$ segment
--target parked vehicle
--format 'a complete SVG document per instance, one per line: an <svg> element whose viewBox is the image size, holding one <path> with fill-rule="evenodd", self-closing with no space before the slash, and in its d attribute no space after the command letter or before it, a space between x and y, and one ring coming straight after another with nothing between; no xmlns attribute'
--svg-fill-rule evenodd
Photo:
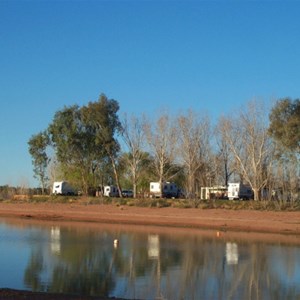
<svg viewBox="0 0 300 300"><path fill-rule="evenodd" d="M104 191L103 195L109 197L119 197L119 192L117 188L118 187L116 187L112 185L110 186L104 186Z"/></svg>
<svg viewBox="0 0 300 300"><path fill-rule="evenodd" d="M231 200L239 200L237 199L246 200L253 199L254 194L253 191L249 185L246 185L242 183L229 183L228 186L228 199Z"/></svg>
<svg viewBox="0 0 300 300"><path fill-rule="evenodd" d="M211 187L201 187L201 190L200 199L204 200L215 199L228 199L227 193L228 195L228 191L226 186L213 186Z"/></svg>
<svg viewBox="0 0 300 300"><path fill-rule="evenodd" d="M122 196L126 198L130 198L133 197L133 191L131 190L122 190Z"/></svg>
<svg viewBox="0 0 300 300"><path fill-rule="evenodd" d="M150 182L150 197L159 198L177 198L179 194L180 190L174 182L163 182L162 184L162 188L160 182Z"/></svg>
<svg viewBox="0 0 300 300"><path fill-rule="evenodd" d="M65 181L61 181L59 182L54 182L53 184L53 188L52 193L58 195L75 195L76 193L75 189L67 182Z"/></svg>

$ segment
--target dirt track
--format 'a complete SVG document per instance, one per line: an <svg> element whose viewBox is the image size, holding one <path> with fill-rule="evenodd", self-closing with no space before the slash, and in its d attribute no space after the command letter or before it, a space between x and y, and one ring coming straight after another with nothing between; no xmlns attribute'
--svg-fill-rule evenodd
<svg viewBox="0 0 300 300"><path fill-rule="evenodd" d="M123 207L108 205L61 204L41 203L37 204L31 203L0 203L0 217L14 217L39 220L64 221L89 222L140 225L151 225L172 227L214 229L218 230L252 232L289 234L300 235L300 212L276 212L241 210L207 209L184 209L168 207L169 208L146 208L125 206Z"/></svg>

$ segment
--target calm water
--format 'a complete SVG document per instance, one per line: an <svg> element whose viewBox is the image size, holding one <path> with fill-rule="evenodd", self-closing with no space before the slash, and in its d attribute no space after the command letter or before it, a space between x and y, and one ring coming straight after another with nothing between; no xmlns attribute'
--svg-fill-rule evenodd
<svg viewBox="0 0 300 300"><path fill-rule="evenodd" d="M300 238L294 237L283 242L278 236L268 241L262 236L257 240L253 240L253 235L245 234L238 236L222 233L218 237L216 232L177 229L173 230L145 227L133 227L106 225L60 224L46 224L0 219L0 262L1 268L0 287L89 295L102 295L135 299L255 299L300 299ZM115 239L119 241L118 245L113 244Z"/></svg>

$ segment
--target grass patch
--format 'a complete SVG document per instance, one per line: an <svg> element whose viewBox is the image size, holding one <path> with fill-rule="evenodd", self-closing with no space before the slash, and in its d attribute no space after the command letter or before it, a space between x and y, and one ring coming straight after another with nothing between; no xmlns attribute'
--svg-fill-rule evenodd
<svg viewBox="0 0 300 300"><path fill-rule="evenodd" d="M273 211L300 211L300 200L296 201L264 200L260 201L222 200L211 200L189 199L172 199L150 198L139 198L135 199L131 198L96 197L80 196L43 195L42 195L33 195L25 197L15 197L8 199L4 197L0 197L0 202L19 203L29 202L30 203L76 203L84 205L106 205L146 207L160 208L171 207L185 209L193 208L204 209L215 209L238 210L250 210Z"/></svg>

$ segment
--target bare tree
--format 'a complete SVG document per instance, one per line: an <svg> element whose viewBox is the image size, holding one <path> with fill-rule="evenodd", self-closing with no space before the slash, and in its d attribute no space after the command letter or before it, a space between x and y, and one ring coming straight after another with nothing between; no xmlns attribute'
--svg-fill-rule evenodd
<svg viewBox="0 0 300 300"><path fill-rule="evenodd" d="M225 133L223 129L220 124L218 124L215 131L215 135L218 149L218 153L215 158L216 162L215 164L216 166L217 172L220 178L222 179L224 186L228 186L229 179L235 169L233 153L230 150L229 144L227 143Z"/></svg>
<svg viewBox="0 0 300 300"><path fill-rule="evenodd" d="M228 145L230 150L233 154L237 163L239 173L242 178L241 179L249 183L254 193L254 200L261 200L261 192L267 185L271 171L273 152L273 146L268 134L268 128L266 111L262 103L252 101L234 117L222 118L220 121L220 128L222 128L222 133Z"/></svg>
<svg viewBox="0 0 300 300"><path fill-rule="evenodd" d="M178 152L186 174L186 186L187 198L194 198L197 190L196 183L196 177L199 172L206 175L207 170L206 165L210 151L210 144L209 140L210 134L210 119L206 116L200 116L189 110L186 115L180 115L177 120L178 122L178 136L179 140L178 147Z"/></svg>
<svg viewBox="0 0 300 300"><path fill-rule="evenodd" d="M145 159L145 153L143 150L145 136L143 128L143 121L140 119L132 115L130 118L125 114L122 123L122 137L128 150L128 155L124 156L125 159L130 168L132 182L134 199L137 194L137 185L142 166Z"/></svg>
<svg viewBox="0 0 300 300"><path fill-rule="evenodd" d="M175 147L177 140L176 128L174 126L168 114L161 114L156 121L152 124L148 119L144 124L144 128L147 141L150 149L150 153L153 155L154 161L154 172L157 177L161 187L163 182L170 179L175 176L174 171L176 169L174 164L175 162Z"/></svg>

